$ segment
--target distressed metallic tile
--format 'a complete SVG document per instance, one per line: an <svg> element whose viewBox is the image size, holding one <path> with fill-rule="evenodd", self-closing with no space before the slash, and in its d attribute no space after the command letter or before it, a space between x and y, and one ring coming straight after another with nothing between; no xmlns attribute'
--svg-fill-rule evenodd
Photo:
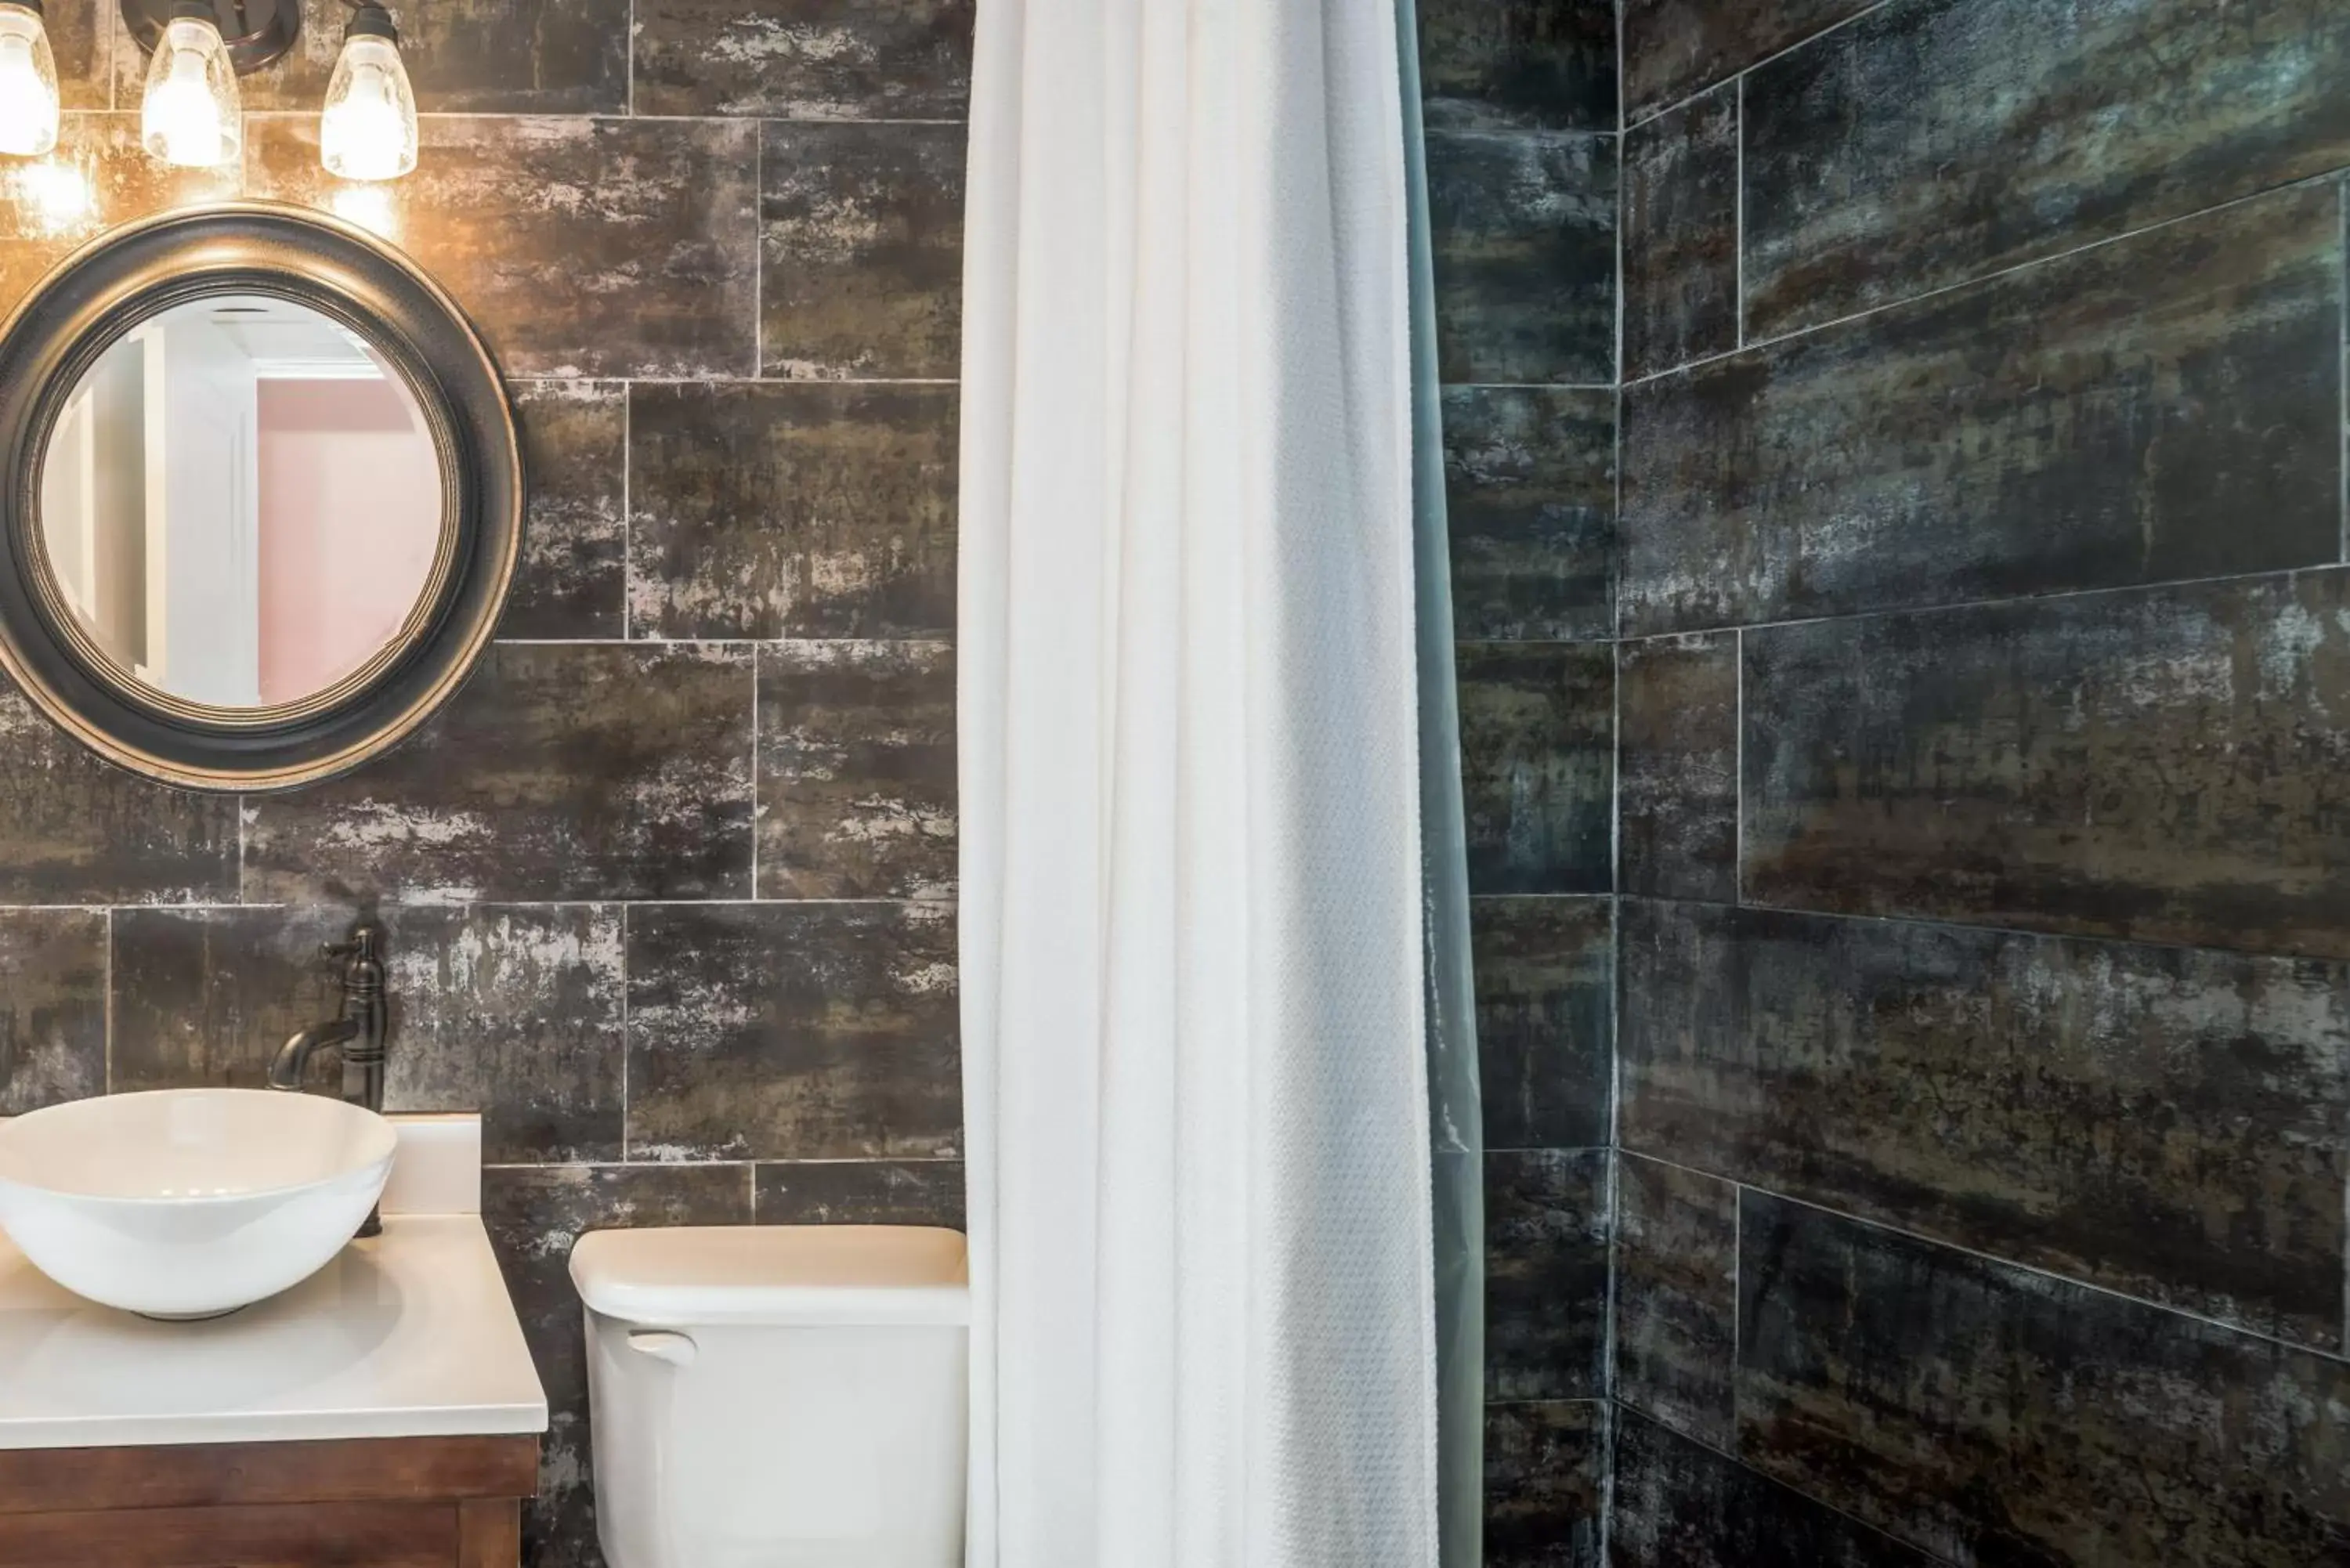
<svg viewBox="0 0 2350 1568"><path fill-rule="evenodd" d="M965 131L962 124L768 123L763 127L761 203L761 374L787 379L957 379L960 374Z"/></svg>
<svg viewBox="0 0 2350 1568"><path fill-rule="evenodd" d="M2334 572L1751 630L1744 635L1744 894L1751 902L1858 913L1924 915L2025 928L2327 957L2350 957L2350 573Z"/></svg>
<svg viewBox="0 0 2350 1568"><path fill-rule="evenodd" d="M869 638L951 636L954 621L958 389L952 387L760 384L633 387L631 407L631 628L642 638Z"/></svg>
<svg viewBox="0 0 2350 1568"><path fill-rule="evenodd" d="M1610 1541L1614 1568L1927 1568L1934 1560L1714 1450L1686 1439L1638 1413L1619 1407L1616 1418Z"/></svg>
<svg viewBox="0 0 2350 1568"><path fill-rule="evenodd" d="M1576 133L1515 132L1482 133L1431 132L1426 137L1440 375L1446 383L1571 383L1603 386L1614 382L1617 165L1615 138Z"/></svg>
<svg viewBox="0 0 2350 1568"><path fill-rule="evenodd" d="M791 119L956 119L963 117L970 88L973 0L639 0L635 15L635 109L637 113L666 115L761 115Z"/></svg>
<svg viewBox="0 0 2350 1568"><path fill-rule="evenodd" d="M1607 1487L1610 1409L1603 1401L1586 1400L1490 1405L1484 1412L1483 1568L1603 1568L1606 1559L1604 1519Z"/></svg>
<svg viewBox="0 0 2350 1568"><path fill-rule="evenodd" d="M1629 389L1625 394L1622 594L1627 629L1657 631L2252 572L2335 561L2341 524L2340 346L2344 261L2339 193L2331 188L2293 190Z"/></svg>
<svg viewBox="0 0 2350 1568"><path fill-rule="evenodd" d="M490 1168L483 1173L483 1217L547 1397L550 1422L543 1442L537 1497L525 1504L523 1561L533 1568L605 1568L597 1538L583 1313L567 1272L569 1252L578 1235L593 1230L746 1223L752 1219L750 1172L745 1166L569 1166Z"/></svg>
<svg viewBox="0 0 2350 1568"><path fill-rule="evenodd" d="M249 193L328 209L390 237L430 271L473 318L509 376L539 378L747 376L754 371L757 274L756 126L731 121L535 116L429 116L421 121L419 168L392 185L338 182L320 168L315 114L249 117L245 169Z"/></svg>
<svg viewBox="0 0 2350 1568"><path fill-rule="evenodd" d="M1608 1149L1492 1151L1485 1155L1486 1392L1488 1400L1567 1399L1600 1397L1606 1390L1606 1353L1609 1285Z"/></svg>
<svg viewBox="0 0 2350 1568"><path fill-rule="evenodd" d="M922 903L643 905L630 910L629 935L629 1156L641 1159L920 1158L957 1156L962 1129L954 917L951 907Z"/></svg>
<svg viewBox="0 0 2350 1568"><path fill-rule="evenodd" d="M106 1092L107 1084L107 913L101 909L0 909L0 1116L17 1115Z"/></svg>
<svg viewBox="0 0 2350 1568"><path fill-rule="evenodd" d="M952 646L945 643L796 642L765 646L759 651L759 897L778 898L952 898L957 873L955 670Z"/></svg>
<svg viewBox="0 0 2350 1568"><path fill-rule="evenodd" d="M756 1216L762 1224L861 1224L941 1226L960 1230L965 1225L963 1164L958 1159L928 1160L849 1160L759 1164L755 1175Z"/></svg>
<svg viewBox="0 0 2350 1568"><path fill-rule="evenodd" d="M467 687L413 738L351 774L303 791L245 801L245 894L253 900L440 903L745 897L751 892L753 810L751 649L696 646L494 643Z"/></svg>
<svg viewBox="0 0 2350 1568"><path fill-rule="evenodd" d="M1616 32L1614 0L1424 0L1417 8L1419 61L1425 122L1434 130L1477 130L1518 127L1610 131L1616 128Z"/></svg>
<svg viewBox="0 0 2350 1568"><path fill-rule="evenodd" d="M627 388L619 382L519 381L511 389L525 470L527 507L521 557L499 629L502 636L519 639L598 639L622 636L625 588Z"/></svg>
<svg viewBox="0 0 2350 1568"><path fill-rule="evenodd" d="M1614 633L1613 573L1616 505L1615 394L1599 389L1455 388L1444 391L1441 410L1455 636L1471 639L1607 638Z"/></svg>
<svg viewBox="0 0 2350 1568"><path fill-rule="evenodd" d="M0 159L0 312L13 308L40 278L72 252L114 227L171 208L235 198L241 183L237 171L177 169L148 156L140 143L139 113L66 113L61 116L58 146L39 160Z"/></svg>
<svg viewBox="0 0 2350 1568"><path fill-rule="evenodd" d="M1724 79L1874 5L1877 0L1624 0L1622 10L1624 88L1627 119L1638 119Z"/></svg>
<svg viewBox="0 0 2350 1568"><path fill-rule="evenodd" d="M1626 1153L1618 1156L1615 1298L1615 1393L1619 1399L1685 1435L1726 1450L1735 1442L1733 1376L1737 1334L1737 1189L1728 1182Z"/></svg>
<svg viewBox="0 0 2350 1568"><path fill-rule="evenodd" d="M1611 900L1600 898L1472 898L1470 911L1483 1146L1494 1149L1599 1147L1610 1142L1614 966Z"/></svg>
<svg viewBox="0 0 2350 1568"><path fill-rule="evenodd" d="M2350 1171L2350 965L1939 927L1627 900L1622 914L1621 1137L1625 1144L1871 1219L2330 1350L2342 1345L2345 1182Z"/></svg>
<svg viewBox="0 0 2350 1568"><path fill-rule="evenodd" d="M52 49L62 109L68 110L105 110L113 107L109 57L121 30L117 0L47 0L43 8L44 26ZM138 98L124 99L125 107L137 109Z"/></svg>
<svg viewBox="0 0 2350 1568"><path fill-rule="evenodd" d="M2223 5L2183 0L2083 5L2082 0L1894 0L1822 42L1762 65L1745 84L1745 283L1750 332L1775 336L2350 164L2350 11L2334 0L2268 0Z"/></svg>
<svg viewBox="0 0 2350 1568"><path fill-rule="evenodd" d="M1739 639L1728 633L1629 641L1619 644L1619 880L1626 893L1729 901L1738 898Z"/></svg>
<svg viewBox="0 0 2350 1568"><path fill-rule="evenodd" d="M1735 348L1739 342L1739 116L1736 87L1728 85L1633 128L1624 135L1623 351L1627 379L1643 376Z"/></svg>
<svg viewBox="0 0 2350 1568"><path fill-rule="evenodd" d="M2350 1365L1758 1193L1742 1192L1740 1453L1750 1464L1939 1556L1959 1563L2236 1564L2283 1568L2350 1561Z"/></svg>
<svg viewBox="0 0 2350 1568"><path fill-rule="evenodd" d="M1614 648L1607 643L1463 643L1455 650L1470 886L1478 894L1603 892L1610 890L1614 800Z"/></svg>

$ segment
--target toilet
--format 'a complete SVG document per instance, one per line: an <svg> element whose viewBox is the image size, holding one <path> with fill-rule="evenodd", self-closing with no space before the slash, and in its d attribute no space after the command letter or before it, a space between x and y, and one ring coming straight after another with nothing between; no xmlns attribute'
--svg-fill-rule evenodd
<svg viewBox="0 0 2350 1568"><path fill-rule="evenodd" d="M585 1309L598 1536L609 1568L961 1568L964 1507L969 1305L964 1237L951 1230L881 1226L785 1226L604 1231L579 1238L569 1268Z"/></svg>

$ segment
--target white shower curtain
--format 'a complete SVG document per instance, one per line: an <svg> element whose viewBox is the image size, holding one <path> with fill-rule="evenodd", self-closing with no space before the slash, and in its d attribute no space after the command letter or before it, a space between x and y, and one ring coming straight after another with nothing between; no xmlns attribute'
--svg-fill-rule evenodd
<svg viewBox="0 0 2350 1568"><path fill-rule="evenodd" d="M978 1568L1426 1568L1436 1561L1436 1439L1415 702L1406 197L1392 0L981 0L967 203L960 618L964 1063L974 1296L972 1562Z"/></svg>

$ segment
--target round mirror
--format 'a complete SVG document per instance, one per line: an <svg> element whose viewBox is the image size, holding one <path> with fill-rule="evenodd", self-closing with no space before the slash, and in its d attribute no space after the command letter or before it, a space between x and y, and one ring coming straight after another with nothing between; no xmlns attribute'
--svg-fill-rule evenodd
<svg viewBox="0 0 2350 1568"><path fill-rule="evenodd" d="M42 470L38 510L47 569L81 631L120 676L191 704L231 710L295 709L331 692L396 651L430 596L444 535L442 474L423 412L411 387L359 333L297 300L226 292L173 305L121 333L81 372L56 414Z"/></svg>

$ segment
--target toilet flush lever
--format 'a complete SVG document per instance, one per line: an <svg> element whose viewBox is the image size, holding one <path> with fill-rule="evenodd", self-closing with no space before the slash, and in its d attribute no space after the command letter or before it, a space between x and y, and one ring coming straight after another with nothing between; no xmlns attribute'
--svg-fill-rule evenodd
<svg viewBox="0 0 2350 1568"><path fill-rule="evenodd" d="M632 1349L679 1366L691 1366L698 1355L698 1347L689 1336L676 1332L653 1330L631 1330L627 1336L628 1344Z"/></svg>

